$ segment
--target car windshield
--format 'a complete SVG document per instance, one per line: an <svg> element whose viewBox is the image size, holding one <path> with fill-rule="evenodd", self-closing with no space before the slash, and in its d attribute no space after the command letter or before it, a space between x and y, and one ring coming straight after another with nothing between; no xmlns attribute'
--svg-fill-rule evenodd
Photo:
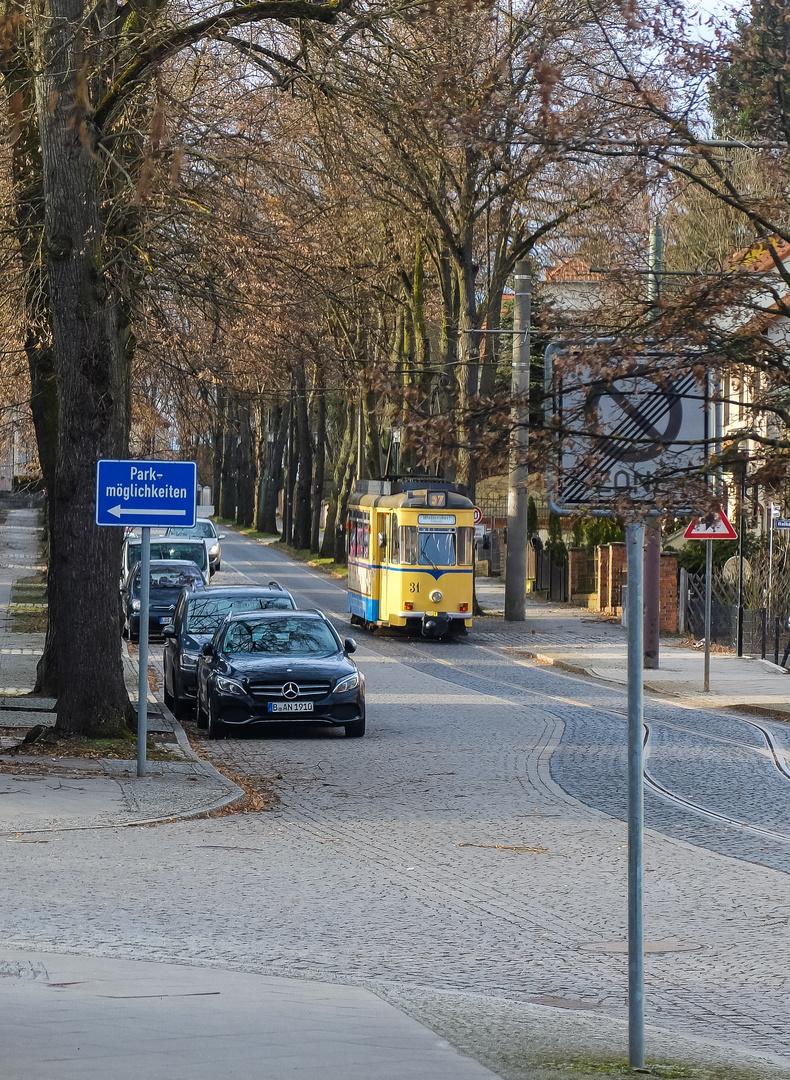
<svg viewBox="0 0 790 1080"><path fill-rule="evenodd" d="M216 534L213 524L208 521L198 521L194 527L170 527L168 531L168 536L194 537L195 538L214 537Z"/></svg>
<svg viewBox="0 0 790 1080"><path fill-rule="evenodd" d="M231 610L235 612L242 612L264 610L286 610L293 609L293 603L290 597L286 595L273 596L241 597L202 597L193 599L188 606L186 632L198 634L213 633Z"/></svg>
<svg viewBox="0 0 790 1080"><path fill-rule="evenodd" d="M439 565L450 566L455 565L456 560L455 553L455 535L453 530L421 530L419 532L419 553L418 560L420 565Z"/></svg>
<svg viewBox="0 0 790 1080"><path fill-rule="evenodd" d="M197 543L193 540L180 542L177 539L173 541L169 540L151 540L151 559L185 560L195 562L200 568L205 569L207 557L205 550L205 545L201 542ZM141 543L129 544L128 564L130 568L141 561Z"/></svg>
<svg viewBox="0 0 790 1080"><path fill-rule="evenodd" d="M191 588L203 586L203 580L198 567L182 566L184 567L155 567L150 570L150 588L157 590ZM133 586L133 593L138 597L140 592L141 576L139 572L135 575Z"/></svg>
<svg viewBox="0 0 790 1080"><path fill-rule="evenodd" d="M264 654L274 656L297 656L304 655L314 657L329 656L339 651L339 645L330 627L321 618L285 618L240 619L231 623L226 632L222 651L227 655L250 654Z"/></svg>

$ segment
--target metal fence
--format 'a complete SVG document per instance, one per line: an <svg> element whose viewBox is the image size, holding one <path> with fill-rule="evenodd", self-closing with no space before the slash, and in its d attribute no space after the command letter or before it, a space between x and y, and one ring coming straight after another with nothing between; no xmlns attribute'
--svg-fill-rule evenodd
<svg viewBox="0 0 790 1080"><path fill-rule="evenodd" d="M554 602L567 602L568 598L569 572L569 565L558 566L552 559L550 553L541 550L535 553L535 582L537 591L547 591L548 599Z"/></svg>

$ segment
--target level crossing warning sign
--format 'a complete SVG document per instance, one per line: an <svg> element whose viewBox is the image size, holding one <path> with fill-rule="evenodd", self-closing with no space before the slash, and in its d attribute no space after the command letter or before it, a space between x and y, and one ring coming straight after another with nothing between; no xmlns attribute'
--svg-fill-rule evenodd
<svg viewBox="0 0 790 1080"><path fill-rule="evenodd" d="M684 535L686 539L697 540L710 540L737 539L737 533L722 510L720 510L703 517L695 517L685 531Z"/></svg>

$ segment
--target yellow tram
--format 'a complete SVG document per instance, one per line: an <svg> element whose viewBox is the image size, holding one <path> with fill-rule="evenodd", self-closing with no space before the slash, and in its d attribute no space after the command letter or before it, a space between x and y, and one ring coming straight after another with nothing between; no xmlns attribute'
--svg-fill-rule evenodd
<svg viewBox="0 0 790 1080"><path fill-rule="evenodd" d="M415 478L386 481L359 481L349 502L347 522L348 590L347 610L351 613L351 622L371 628L378 626L401 627L419 631L428 638L464 633L472 623L473 595L473 503L454 485L445 481Z"/></svg>

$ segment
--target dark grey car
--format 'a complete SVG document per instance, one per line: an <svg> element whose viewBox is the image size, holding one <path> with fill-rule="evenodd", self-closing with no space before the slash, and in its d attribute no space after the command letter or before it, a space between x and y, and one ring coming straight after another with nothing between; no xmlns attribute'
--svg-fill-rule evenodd
<svg viewBox="0 0 790 1080"><path fill-rule="evenodd" d="M164 697L166 705L171 708L178 719L188 719L195 706L197 664L203 644L209 641L231 611L248 612L271 610L293 610L296 606L292 595L275 582L271 582L266 586L239 585L214 587L205 594L185 594L176 606L172 623L164 628L165 645L163 658L164 670Z"/></svg>

